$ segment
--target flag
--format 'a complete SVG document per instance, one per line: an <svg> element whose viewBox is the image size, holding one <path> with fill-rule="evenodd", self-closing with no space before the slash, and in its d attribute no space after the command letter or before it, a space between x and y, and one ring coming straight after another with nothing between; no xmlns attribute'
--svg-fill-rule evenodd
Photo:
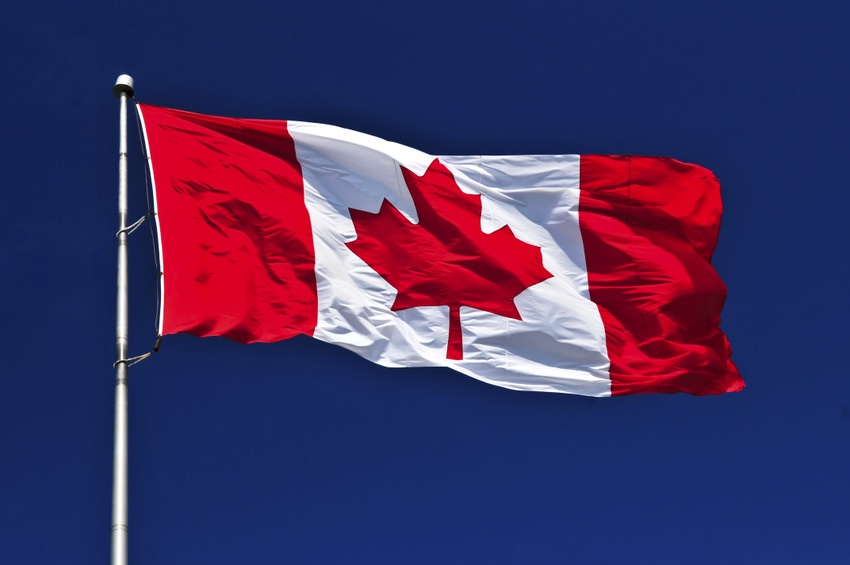
<svg viewBox="0 0 850 565"><path fill-rule="evenodd" d="M139 106L152 172L162 273L160 335L185 332L199 336L221 336L245 343L278 341L302 334L341 346L386 367L444 366L489 383L513 389L601 396L655 392L686 392L699 395L738 391L744 386L718 322L727 290L710 263L717 240L722 208L718 181L708 169L667 158L580 155L434 156L366 134L332 126L302 122L213 117L143 104Z"/></svg>

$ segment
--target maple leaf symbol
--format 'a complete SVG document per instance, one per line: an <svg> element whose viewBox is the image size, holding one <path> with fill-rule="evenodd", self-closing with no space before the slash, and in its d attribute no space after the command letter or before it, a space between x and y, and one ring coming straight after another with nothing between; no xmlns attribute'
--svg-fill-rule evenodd
<svg viewBox="0 0 850 565"><path fill-rule="evenodd" d="M525 289L552 276L543 266L541 249L517 239L507 224L489 235L480 230L482 206L480 195L466 194L459 189L452 173L436 158L421 178L402 166L402 173L414 202L419 219L419 224L412 224L385 198L377 214L355 209L349 209L358 238L346 245L398 291L392 307L393 311L423 306L450 306L447 359L459 360L463 358L460 306L468 306L520 321L521 317L513 299Z"/></svg>

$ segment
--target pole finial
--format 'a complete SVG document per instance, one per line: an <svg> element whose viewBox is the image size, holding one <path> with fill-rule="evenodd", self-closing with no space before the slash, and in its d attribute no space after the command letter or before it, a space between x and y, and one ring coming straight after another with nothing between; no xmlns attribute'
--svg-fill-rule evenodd
<svg viewBox="0 0 850 565"><path fill-rule="evenodd" d="M134 95L134 81L132 77L126 74L122 74L117 79L115 84L112 89L113 93L116 97L120 98L121 94L126 92L129 98Z"/></svg>

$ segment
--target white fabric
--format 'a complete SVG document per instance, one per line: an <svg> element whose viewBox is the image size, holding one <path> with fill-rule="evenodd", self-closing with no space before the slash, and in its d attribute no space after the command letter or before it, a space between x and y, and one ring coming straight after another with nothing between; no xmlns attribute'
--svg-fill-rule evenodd
<svg viewBox="0 0 850 565"><path fill-rule="evenodd" d="M348 208L377 213L384 198L414 224L419 220L399 165L422 176L435 157L408 147L338 127L298 122L288 122L304 177L306 205L313 224L318 288L319 320L313 337L348 348L371 361L390 367L447 366L478 379L511 389L563 392L594 396L610 396L609 362L606 349L604 328L596 306L589 300L586 267L578 221L580 157L574 155L438 157L453 173L461 191L482 194L481 230L489 234L507 223L517 238L542 249L543 265L554 276L525 290L514 299L523 320L515 320L470 307L460 308L464 360L448 360L446 354L449 326L449 306L412 308L395 312L391 310L397 291L344 244L357 238Z"/></svg>

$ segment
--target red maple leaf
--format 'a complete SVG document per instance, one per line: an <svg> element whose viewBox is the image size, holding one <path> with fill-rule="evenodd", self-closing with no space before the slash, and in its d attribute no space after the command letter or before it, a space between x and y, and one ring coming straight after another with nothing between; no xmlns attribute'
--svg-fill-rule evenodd
<svg viewBox="0 0 850 565"><path fill-rule="evenodd" d="M525 289L552 276L543 266L540 248L518 240L507 224L489 235L481 231L481 196L466 194L459 189L451 172L436 158L422 177L401 166L403 176L413 198L419 220L418 224L411 223L385 198L377 214L354 209L349 209L358 238L346 245L398 291L391 310L398 311L414 307L448 305L450 313L447 359L463 359L460 307L467 306L514 319L522 319L513 299Z"/></svg>

